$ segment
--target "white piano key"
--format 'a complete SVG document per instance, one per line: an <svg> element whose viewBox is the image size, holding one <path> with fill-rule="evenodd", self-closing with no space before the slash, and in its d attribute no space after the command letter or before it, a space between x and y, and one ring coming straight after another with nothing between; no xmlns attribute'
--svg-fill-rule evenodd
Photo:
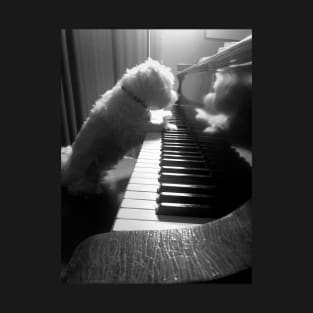
<svg viewBox="0 0 313 313"><path fill-rule="evenodd" d="M124 219L146 220L151 220L158 221L158 218L154 211L150 210L132 209L126 208L121 208L118 213L117 218Z"/></svg>
<svg viewBox="0 0 313 313"><path fill-rule="evenodd" d="M160 167L151 168L147 167L146 168L144 167L135 167L134 171L133 169L133 174L134 172L149 173L155 173L155 174L159 173Z"/></svg>
<svg viewBox="0 0 313 313"><path fill-rule="evenodd" d="M160 160L160 155L162 154L156 154L158 153L152 154L154 153L149 154L145 153L143 153L139 155L138 158L139 159L147 159L156 160Z"/></svg>
<svg viewBox="0 0 313 313"><path fill-rule="evenodd" d="M161 157L161 153L160 151L156 151L152 152L149 151L149 153L143 152L142 153L138 155L138 159L137 160L139 161L143 159L158 159L158 161Z"/></svg>
<svg viewBox="0 0 313 313"><path fill-rule="evenodd" d="M150 192L157 192L158 188L158 185L151 185L135 184L129 183L127 187L127 191L133 191Z"/></svg>
<svg viewBox="0 0 313 313"><path fill-rule="evenodd" d="M145 148L143 147L140 152L138 158L141 155L161 155L161 147L147 148Z"/></svg>
<svg viewBox="0 0 313 313"><path fill-rule="evenodd" d="M156 200L156 199L158 195L157 193L149 192L144 192L130 191L126 191L124 197L124 199L145 200L157 201Z"/></svg>
<svg viewBox="0 0 313 313"><path fill-rule="evenodd" d="M159 183L158 179L154 178L156 179L151 179L135 177L131 177L131 180L130 178L129 183L142 184L155 185L159 185Z"/></svg>
<svg viewBox="0 0 313 313"><path fill-rule="evenodd" d="M158 173L147 173L143 172L137 171L133 173L132 177L135 178L139 178L154 179L158 179L159 175Z"/></svg>
<svg viewBox="0 0 313 313"><path fill-rule="evenodd" d="M153 149L142 147L142 148L139 155L142 154L161 154L161 147L154 147Z"/></svg>
<svg viewBox="0 0 313 313"><path fill-rule="evenodd" d="M159 154L160 156L161 152L161 147L147 148L145 148L145 147L141 149L141 152L144 153L152 153Z"/></svg>
<svg viewBox="0 0 313 313"><path fill-rule="evenodd" d="M144 163L156 165L159 165L160 161L161 160L157 160L145 159L141 158L137 161L136 165L139 163Z"/></svg>
<svg viewBox="0 0 313 313"><path fill-rule="evenodd" d="M146 145L142 147L141 148L141 152L153 152L160 151L161 149L161 145L159 146L153 145L155 146L149 146L151 145L147 146Z"/></svg>
<svg viewBox="0 0 313 313"><path fill-rule="evenodd" d="M161 147L162 143L160 142L161 143L157 142L146 142L142 144L142 148L156 148Z"/></svg>
<svg viewBox="0 0 313 313"><path fill-rule="evenodd" d="M138 220L128 219L116 219L115 223L113 227L112 231L120 231L141 230L156 230L167 229L180 228L191 227L200 225L200 224L178 223L169 222L151 221Z"/></svg>
<svg viewBox="0 0 313 313"><path fill-rule="evenodd" d="M162 144L162 140L161 138L157 140L145 140L142 145L143 146L158 146Z"/></svg>
<svg viewBox="0 0 313 313"><path fill-rule="evenodd" d="M122 201L121 208L127 208L140 209L155 210L157 205L155 201L146 200L130 199L125 199Z"/></svg>
<svg viewBox="0 0 313 313"><path fill-rule="evenodd" d="M146 162L143 162L137 161L135 169L143 168L156 169L160 169L160 165L158 164L150 164Z"/></svg>

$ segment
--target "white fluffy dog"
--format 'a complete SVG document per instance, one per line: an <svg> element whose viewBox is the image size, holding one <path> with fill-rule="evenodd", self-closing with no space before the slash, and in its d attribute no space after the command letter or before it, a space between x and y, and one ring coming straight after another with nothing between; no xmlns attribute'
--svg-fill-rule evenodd
<svg viewBox="0 0 313 313"><path fill-rule="evenodd" d="M174 81L174 76L169 68L150 58L145 62L128 70L112 89L107 91L95 104L72 145L61 149L61 184L67 188L70 193L88 195L102 192L99 184L100 174L111 168L132 148L140 143L150 124L150 110L159 110L168 107L176 102L177 96L173 89ZM168 124L165 117L161 127L175 128L175 125Z"/></svg>

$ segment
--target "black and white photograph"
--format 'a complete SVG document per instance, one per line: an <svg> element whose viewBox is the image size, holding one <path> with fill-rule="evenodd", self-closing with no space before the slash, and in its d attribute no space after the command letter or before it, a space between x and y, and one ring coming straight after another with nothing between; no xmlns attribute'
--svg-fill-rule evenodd
<svg viewBox="0 0 313 313"><path fill-rule="evenodd" d="M253 30L249 28L231 29L220 28L134 29L60 29L61 67L61 155L60 176L61 202L60 284L161 285L211 284L253 284L252 250L256 249L253 242L252 199L252 50Z"/></svg>

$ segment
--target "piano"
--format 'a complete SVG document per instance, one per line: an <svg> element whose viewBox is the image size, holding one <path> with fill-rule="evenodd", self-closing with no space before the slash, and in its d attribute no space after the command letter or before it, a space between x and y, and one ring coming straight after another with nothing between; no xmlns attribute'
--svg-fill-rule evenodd
<svg viewBox="0 0 313 313"><path fill-rule="evenodd" d="M195 114L193 108L186 105L178 105L173 108L173 118L169 121L177 124L178 130L167 130L160 134L155 132L147 134L143 143L133 172L126 190L125 195L112 230L115 231L176 228L202 224L210 222L225 215L241 205L251 197L251 168L235 149L231 147L228 143L217 135L206 134L201 133L203 129L198 127L194 118Z"/></svg>
<svg viewBox="0 0 313 313"><path fill-rule="evenodd" d="M194 108L181 93L178 103L173 108L171 122L177 125L177 130L167 130L148 133L143 141L135 167L127 185L125 193L110 232L90 236L79 244L62 274L62 281L68 283L145 284L159 284L205 282L251 282L252 258L251 254L252 238L251 204L252 184L252 170L251 165L238 149L219 134L203 134L203 125L196 120ZM247 60L247 55L251 55L251 37L211 57L178 73L177 77L182 77L196 71L209 70Z"/></svg>

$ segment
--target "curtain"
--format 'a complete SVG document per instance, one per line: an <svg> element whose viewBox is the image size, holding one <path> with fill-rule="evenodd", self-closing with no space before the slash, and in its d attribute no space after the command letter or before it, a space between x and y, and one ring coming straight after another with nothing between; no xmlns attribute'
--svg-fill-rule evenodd
<svg viewBox="0 0 313 313"><path fill-rule="evenodd" d="M125 72L127 68L130 68L144 61L147 57L147 30L143 30L99 29L95 30L89 29L78 29L74 30L62 30L61 34L62 44L61 98L62 132L62 145L68 144L72 143L83 122L87 117L96 100L107 90L112 88Z"/></svg>
<svg viewBox="0 0 313 313"><path fill-rule="evenodd" d="M124 74L125 70L143 62L143 61L147 59L148 54L147 47L147 30L112 30L112 40L113 48L115 77L117 81Z"/></svg>
<svg viewBox="0 0 313 313"><path fill-rule="evenodd" d="M61 30L61 144L64 146L71 144L75 137L82 123L83 119L81 101L77 77L77 70L75 54L73 43L73 35L71 31Z"/></svg>

